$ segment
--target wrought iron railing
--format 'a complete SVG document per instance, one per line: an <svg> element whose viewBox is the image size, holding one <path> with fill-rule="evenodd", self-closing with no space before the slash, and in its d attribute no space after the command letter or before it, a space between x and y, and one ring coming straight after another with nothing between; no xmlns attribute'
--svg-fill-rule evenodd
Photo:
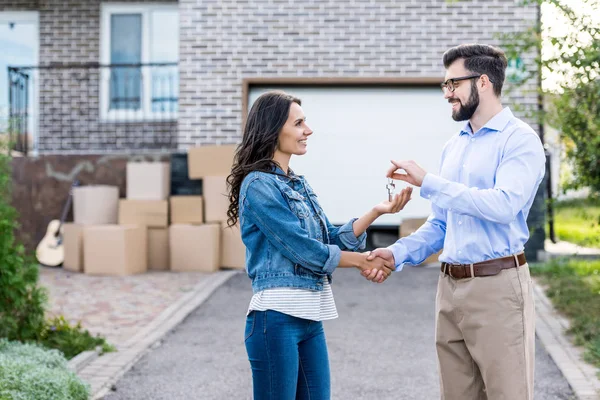
<svg viewBox="0 0 600 400"><path fill-rule="evenodd" d="M95 63L80 64L63 64L29 67L9 67L9 110L6 124L14 150L26 153L31 150L51 150L76 151L80 149L96 151L132 148L141 149L176 148L179 79L177 63L118 64L106 65Z"/></svg>

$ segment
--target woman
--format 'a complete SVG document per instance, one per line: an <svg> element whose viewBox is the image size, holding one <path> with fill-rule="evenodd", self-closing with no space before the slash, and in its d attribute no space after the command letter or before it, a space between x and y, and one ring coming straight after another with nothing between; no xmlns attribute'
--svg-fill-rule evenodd
<svg viewBox="0 0 600 400"><path fill-rule="evenodd" d="M336 267L379 270L374 280L381 282L391 273L393 266L378 258L367 262L367 253L354 253L364 247L367 227L382 214L399 212L410 199L411 189L406 189L389 201L382 202L362 217L338 227L331 225L320 206L316 195L303 177L294 174L289 168L291 155L304 155L307 150L307 139L312 133L306 122L299 99L279 91L271 91L260 96L253 105L247 120L242 143L237 150L231 174L228 178L230 193L229 226L235 225L239 219L243 242L247 249L246 270L252 281L253 295L248 311L245 334L245 343L253 374L254 400L330 399L329 363L325 338L321 321L336 318L337 313L330 285L332 273Z"/></svg>

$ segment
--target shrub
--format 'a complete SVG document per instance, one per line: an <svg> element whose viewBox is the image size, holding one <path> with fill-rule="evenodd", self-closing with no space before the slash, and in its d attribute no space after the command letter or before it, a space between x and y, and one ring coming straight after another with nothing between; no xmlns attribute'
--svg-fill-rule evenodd
<svg viewBox="0 0 600 400"><path fill-rule="evenodd" d="M59 351L45 349L38 345L32 344L25 344L18 342L10 342L4 339L0 339L0 400L54 400L58 399L65 400L87 400L89 396L89 387L67 368L67 361Z"/></svg>
<svg viewBox="0 0 600 400"><path fill-rule="evenodd" d="M584 346L585 350L584 355L585 360L600 367L600 260L557 259L544 264L540 264L531 268L532 274L540 277L542 282L547 286L547 294L558 311L568 317L571 325L568 333L572 334L576 345Z"/></svg>
<svg viewBox="0 0 600 400"><path fill-rule="evenodd" d="M115 348L107 343L105 339L99 336L92 336L88 330L84 330L79 322L72 326L62 315L48 320L45 327L40 334L39 342L49 348L57 349L63 352L66 358L69 359L84 351L94 349L100 345L103 353L108 352L115 351Z"/></svg>
<svg viewBox="0 0 600 400"><path fill-rule="evenodd" d="M47 300L47 294L43 288L38 287L38 267L31 256L27 255L23 246L15 242L14 232L17 227L17 213L11 205L11 180L10 159L4 148L0 145L0 266L0 328L0 337L21 341L34 340L43 327L45 307Z"/></svg>

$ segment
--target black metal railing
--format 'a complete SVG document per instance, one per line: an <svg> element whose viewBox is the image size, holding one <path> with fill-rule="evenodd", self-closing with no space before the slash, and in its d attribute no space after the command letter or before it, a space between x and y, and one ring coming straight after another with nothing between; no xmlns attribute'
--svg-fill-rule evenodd
<svg viewBox="0 0 600 400"><path fill-rule="evenodd" d="M27 127L29 120L29 81L30 83L29 75L21 71L8 67L9 93L9 99L8 116L6 119L5 128L8 134L9 150L14 150L26 153L30 146L28 138L30 129Z"/></svg>
<svg viewBox="0 0 600 400"><path fill-rule="evenodd" d="M177 63L111 64L86 63L82 64L58 64L30 67L9 67L9 106L7 127L14 150L26 153L31 150L66 151L89 150L96 151L120 149L151 149L176 147L179 80Z"/></svg>

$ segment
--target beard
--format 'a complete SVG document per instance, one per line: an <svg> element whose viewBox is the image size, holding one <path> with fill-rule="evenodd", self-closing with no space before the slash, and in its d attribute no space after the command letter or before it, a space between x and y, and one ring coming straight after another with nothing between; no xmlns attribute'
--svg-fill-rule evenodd
<svg viewBox="0 0 600 400"><path fill-rule="evenodd" d="M458 121L464 121L468 120L473 116L479 105L479 97L476 84L472 82L471 87L471 93L468 100L464 106L458 99L459 106L458 110L452 112L452 116L453 120Z"/></svg>

